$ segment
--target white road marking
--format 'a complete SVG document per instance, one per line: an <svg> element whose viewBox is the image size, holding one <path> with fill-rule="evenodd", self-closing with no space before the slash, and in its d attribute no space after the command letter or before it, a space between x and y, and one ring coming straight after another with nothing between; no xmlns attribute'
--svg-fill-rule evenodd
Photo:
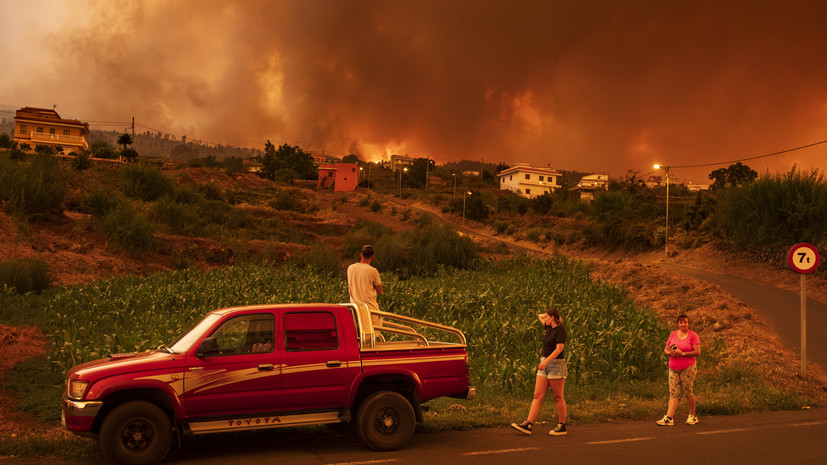
<svg viewBox="0 0 827 465"><path fill-rule="evenodd" d="M739 432L754 430L756 428L740 428L723 430L719 430L700 432L699 432L695 434L701 435L722 434L726 433Z"/></svg>
<svg viewBox="0 0 827 465"><path fill-rule="evenodd" d="M816 425L827 424L827 420L823 421L817 421L807 422L801 423L791 424L791 426L811 426Z"/></svg>
<svg viewBox="0 0 827 465"><path fill-rule="evenodd" d="M616 440L596 441L592 442L588 442L585 444L594 445L613 444L617 443L632 442L650 440L655 439L652 437L643 437L639 438L633 438Z"/></svg>
<svg viewBox="0 0 827 465"><path fill-rule="evenodd" d="M398 459L387 459L383 460L374 460L366 461L348 462L344 462L332 464L330 465L362 465L377 464L395 462L400 460Z"/></svg>
<svg viewBox="0 0 827 465"><path fill-rule="evenodd" d="M507 449L501 450L483 451L463 453L462 456L471 456L493 454L497 454L517 452L533 450L540 450L540 447L530 447L526 448Z"/></svg>

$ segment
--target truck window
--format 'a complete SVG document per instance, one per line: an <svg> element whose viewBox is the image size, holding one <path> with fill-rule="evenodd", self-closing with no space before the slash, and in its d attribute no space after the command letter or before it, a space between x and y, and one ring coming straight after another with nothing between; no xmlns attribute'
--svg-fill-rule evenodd
<svg viewBox="0 0 827 465"><path fill-rule="evenodd" d="M274 317L270 314L258 314L254 315L245 315L233 318L222 324L212 335L215 339L223 355L234 355L269 352L273 352L274 328Z"/></svg>
<svg viewBox="0 0 827 465"><path fill-rule="evenodd" d="M339 345L335 316L329 312L303 312L301 313L288 313L284 314L285 350L290 351L327 350L337 349Z"/></svg>

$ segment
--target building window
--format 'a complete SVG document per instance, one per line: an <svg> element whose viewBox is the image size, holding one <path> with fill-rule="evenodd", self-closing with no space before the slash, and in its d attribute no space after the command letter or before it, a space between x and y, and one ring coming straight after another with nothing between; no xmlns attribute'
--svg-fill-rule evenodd
<svg viewBox="0 0 827 465"><path fill-rule="evenodd" d="M355 168L351 168L351 172L355 172Z"/></svg>
<svg viewBox="0 0 827 465"><path fill-rule="evenodd" d="M66 129L63 130L63 135L65 136L69 136L70 134L70 130Z"/></svg>
<svg viewBox="0 0 827 465"><path fill-rule="evenodd" d="M530 174L526 173L528 174L525 174L525 180L530 180Z"/></svg>
<svg viewBox="0 0 827 465"><path fill-rule="evenodd" d="M20 134L23 135L27 134L27 125L21 125L20 128Z"/></svg>
<svg viewBox="0 0 827 465"><path fill-rule="evenodd" d="M55 128L50 128L49 133L52 134L56 134L56 132Z"/></svg>
<svg viewBox="0 0 827 465"><path fill-rule="evenodd" d="M539 176L539 180L540 182L544 181L544 176Z"/></svg>
<svg viewBox="0 0 827 465"><path fill-rule="evenodd" d="M509 177L509 181L512 181L513 179L513 175L510 175Z"/></svg>
<svg viewBox="0 0 827 465"><path fill-rule="evenodd" d="M527 188L525 191L526 195L530 195L530 189Z"/></svg>
<svg viewBox="0 0 827 465"><path fill-rule="evenodd" d="M44 128L42 127L37 127L36 132L39 133L44 133Z"/></svg>

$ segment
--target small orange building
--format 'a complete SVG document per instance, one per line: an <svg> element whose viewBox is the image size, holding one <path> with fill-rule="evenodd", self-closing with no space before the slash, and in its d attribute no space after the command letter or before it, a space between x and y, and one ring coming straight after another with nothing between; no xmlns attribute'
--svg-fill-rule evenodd
<svg viewBox="0 0 827 465"><path fill-rule="evenodd" d="M329 188L333 186L335 191L354 191L358 185L359 169L356 163L348 163L328 164L319 164L318 170L319 176L317 184L317 188Z"/></svg>
<svg viewBox="0 0 827 465"><path fill-rule="evenodd" d="M15 118L14 141L21 143L27 143L33 147L40 145L61 146L68 151L89 150L89 124L76 120L62 119L55 110L30 107L24 107L16 112Z"/></svg>

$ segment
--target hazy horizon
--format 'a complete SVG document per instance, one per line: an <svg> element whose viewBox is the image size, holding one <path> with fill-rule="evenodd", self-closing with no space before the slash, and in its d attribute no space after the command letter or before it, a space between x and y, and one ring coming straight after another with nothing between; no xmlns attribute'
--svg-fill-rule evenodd
<svg viewBox="0 0 827 465"><path fill-rule="evenodd" d="M712 166L672 169L674 177L707 184L709 171L728 166L722 162L762 155L827 140L827 1L690 2L442 1L214 1L1 1L0 30L5 31L0 51L10 65L0 78L0 103L15 106L53 107L64 117L90 121L93 129L123 129L100 123L132 120L146 128L213 143L261 148L267 140L340 155L354 153L369 161L397 153L444 162L461 159L534 165L623 176L628 169L648 173L654 163L677 166L719 163ZM761 173L825 167L826 144L744 163Z"/></svg>

